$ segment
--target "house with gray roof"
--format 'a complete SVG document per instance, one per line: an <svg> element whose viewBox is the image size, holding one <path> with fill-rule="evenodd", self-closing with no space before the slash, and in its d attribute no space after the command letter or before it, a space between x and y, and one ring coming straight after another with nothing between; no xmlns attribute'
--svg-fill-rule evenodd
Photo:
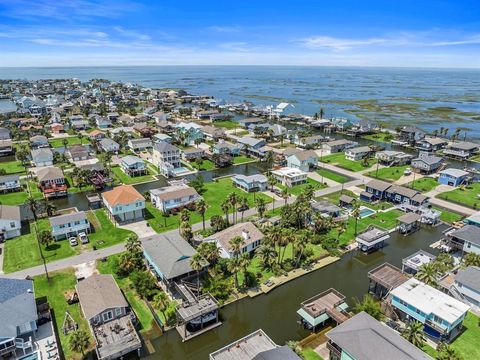
<svg viewBox="0 0 480 360"><path fill-rule="evenodd" d="M263 139L259 139L246 136L245 136L238 139L237 142L240 148L245 154L249 155L253 155L258 157L262 157L266 154L265 153L262 148L266 145L266 141Z"/></svg>
<svg viewBox="0 0 480 360"><path fill-rule="evenodd" d="M0 205L0 241L7 240L21 235L21 219L20 206Z"/></svg>
<svg viewBox="0 0 480 360"><path fill-rule="evenodd" d="M442 170L439 173L438 183L442 184L451 186L456 187L460 185L465 185L470 181L470 176L468 172L460 169L450 168Z"/></svg>
<svg viewBox="0 0 480 360"><path fill-rule="evenodd" d="M426 137L416 142L416 148L421 151L435 152L445 148L448 144L448 140L438 137Z"/></svg>
<svg viewBox="0 0 480 360"><path fill-rule="evenodd" d="M315 151L311 150L304 150L306 151L297 152L287 158L287 167L293 168L297 168L305 172L310 171L318 165L318 157Z"/></svg>
<svg viewBox="0 0 480 360"><path fill-rule="evenodd" d="M115 141L109 138L104 138L99 141L99 148L105 152L107 152L117 154L120 149L120 145Z"/></svg>
<svg viewBox="0 0 480 360"><path fill-rule="evenodd" d="M30 144L32 149L35 149L45 147L49 147L49 143L47 137L43 135L37 135L30 138Z"/></svg>
<svg viewBox="0 0 480 360"><path fill-rule="evenodd" d="M152 155L152 160L153 164L157 166L160 170L163 175L168 177L176 175L174 170L181 167L180 153L180 149L173 145L167 142L160 142L154 145Z"/></svg>
<svg viewBox="0 0 480 360"><path fill-rule="evenodd" d="M470 306L474 307L478 311L480 308L480 268L475 266L468 266L467 268L458 270L457 274L455 276L454 283L455 289L461 294L462 300L466 300Z"/></svg>
<svg viewBox="0 0 480 360"><path fill-rule="evenodd" d="M328 339L327 348L330 352L330 359L372 360L383 360L387 359L404 360L433 360L431 357L405 339L397 332L383 324L364 312L360 312L348 320L326 333Z"/></svg>
<svg viewBox="0 0 480 360"><path fill-rule="evenodd" d="M232 176L232 183L237 187L247 192L259 192L267 190L268 183L268 179L265 175L261 174L249 175L237 174Z"/></svg>
<svg viewBox="0 0 480 360"><path fill-rule="evenodd" d="M169 286L187 276L195 273L190 264L190 260L196 253L195 249L178 234L169 235L163 234L156 234L142 240L143 253L149 267L155 274L157 278Z"/></svg>
<svg viewBox="0 0 480 360"><path fill-rule="evenodd" d="M131 155L128 155L121 158L121 163L120 165L122 169L127 175L132 176L137 176L142 175L147 173L147 168L145 162L139 157Z"/></svg>
<svg viewBox="0 0 480 360"><path fill-rule="evenodd" d="M10 174L12 175L6 175L0 176L0 191L5 192L13 191L17 191L21 189L20 176L15 174Z"/></svg>
<svg viewBox="0 0 480 360"><path fill-rule="evenodd" d="M459 250L463 251L467 253L471 253L480 254L480 227L473 225L465 225L464 227L450 231L446 233L446 243L450 246Z"/></svg>
<svg viewBox="0 0 480 360"><path fill-rule="evenodd" d="M128 148L133 151L136 152L148 151L152 150L152 143L151 139L147 138L138 138L136 139L132 139L128 140Z"/></svg>
<svg viewBox="0 0 480 360"><path fill-rule="evenodd" d="M233 144L229 142L221 141L213 145L212 150L213 154L226 155L224 154L235 156L240 154L240 148L237 144Z"/></svg>
<svg viewBox="0 0 480 360"><path fill-rule="evenodd" d="M348 149L345 150L345 159L352 161L358 161L363 159L369 156L372 151L371 147L365 146L359 146L361 147L356 147Z"/></svg>
<svg viewBox="0 0 480 360"><path fill-rule="evenodd" d="M12 355L15 360L17 350L24 354L29 351L33 350L35 345L33 341L37 326L36 322L38 318L34 292L34 284L32 280L27 280L0 278L0 357L9 359Z"/></svg>
<svg viewBox="0 0 480 360"><path fill-rule="evenodd" d="M328 152L331 153L336 153L346 151L346 150L357 146L358 144L357 142L345 139L337 139L339 140L335 140L329 141L323 144L323 149Z"/></svg>
<svg viewBox="0 0 480 360"><path fill-rule="evenodd" d="M419 157L412 160L411 163L412 170L418 172L422 174L431 174L436 172L441 169L444 164L444 159L441 157L435 156L427 152L420 152Z"/></svg>
<svg viewBox="0 0 480 360"><path fill-rule="evenodd" d="M74 162L83 160L87 160L89 157L89 152L86 146L78 144L74 145L71 145L71 146L67 148L67 154L70 160L70 161Z"/></svg>
<svg viewBox="0 0 480 360"><path fill-rule="evenodd" d="M77 236L80 232L89 233L90 231L90 224L87 218L85 211L75 211L75 212L58 216L50 217L49 219L52 231L52 235L56 241L74 236Z"/></svg>
<svg viewBox="0 0 480 360"><path fill-rule="evenodd" d="M53 165L53 152L48 148L40 148L36 149L33 149L31 152L32 161L34 165L38 167L49 166Z"/></svg>
<svg viewBox="0 0 480 360"><path fill-rule="evenodd" d="M168 213L174 209L182 208L191 204L193 204L201 198L201 197L194 188L184 184L178 185L173 185L151 190L150 191L152 205L162 211Z"/></svg>
<svg viewBox="0 0 480 360"><path fill-rule="evenodd" d="M456 141L447 146L447 148L443 151L444 155L458 159L464 160L468 159L479 152L480 145L475 143L462 141Z"/></svg>

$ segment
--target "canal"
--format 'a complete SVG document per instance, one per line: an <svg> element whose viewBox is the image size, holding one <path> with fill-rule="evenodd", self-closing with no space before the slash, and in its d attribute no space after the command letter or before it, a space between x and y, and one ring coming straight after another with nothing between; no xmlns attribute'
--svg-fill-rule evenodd
<svg viewBox="0 0 480 360"><path fill-rule="evenodd" d="M354 299L361 299L368 289L368 271L386 261L400 267L402 259L420 249L435 252L428 246L439 239L445 226L435 228L425 228L407 237L393 232L386 247L381 250L368 255L353 252L346 255L340 260L330 265L289 282L275 289L266 295L261 295L254 298L246 298L222 308L220 312L223 324L219 327L187 342L183 343L176 330L172 330L151 342L156 352L144 357L150 359L160 359L165 360L176 359L203 360L208 359L208 354L260 328L264 330L276 343L282 345L289 340L299 340L310 334L297 323L298 317L296 313L301 302L316 294L333 287L345 295L350 306L354 305Z"/></svg>

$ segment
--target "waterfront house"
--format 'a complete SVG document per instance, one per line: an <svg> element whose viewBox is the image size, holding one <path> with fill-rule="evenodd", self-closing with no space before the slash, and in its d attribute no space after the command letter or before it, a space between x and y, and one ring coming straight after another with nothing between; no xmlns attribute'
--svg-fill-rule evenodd
<svg viewBox="0 0 480 360"><path fill-rule="evenodd" d="M456 293L455 290L461 294L460 299L468 302L468 304L478 312L480 308L480 268L475 266L469 266L464 269L460 269L455 276L453 285L456 289L450 289L450 292Z"/></svg>
<svg viewBox="0 0 480 360"><path fill-rule="evenodd" d="M315 201L311 203L312 210L317 213L321 214L323 216L327 217L336 218L340 216L341 214L341 208L331 203L330 201L326 200L322 200L320 201Z"/></svg>
<svg viewBox="0 0 480 360"><path fill-rule="evenodd" d="M281 360L299 360L301 359L291 348L286 345L282 346L277 345L274 341L270 339L266 333L260 329L214 352L209 355L209 360Z"/></svg>
<svg viewBox="0 0 480 360"><path fill-rule="evenodd" d="M399 133L397 134L400 141L405 142L411 145L415 145L418 141L422 140L425 136L425 132L414 126L405 126L401 128Z"/></svg>
<svg viewBox="0 0 480 360"><path fill-rule="evenodd" d="M391 305L399 316L403 321L416 320L423 324L425 334L437 341L451 342L461 331L463 321L470 307L458 300L430 286L425 284L414 278L411 278L391 291Z"/></svg>
<svg viewBox="0 0 480 360"><path fill-rule="evenodd" d="M454 229L446 233L446 242L449 246L467 253L474 253L480 255L480 227L473 225L466 225L463 227L458 229Z"/></svg>
<svg viewBox="0 0 480 360"><path fill-rule="evenodd" d="M187 123L181 122L175 125L178 136L178 140L184 145L194 145L198 141L203 141L204 137L201 125L191 122Z"/></svg>
<svg viewBox="0 0 480 360"><path fill-rule="evenodd" d="M96 355L99 360L110 360L121 358L125 355L136 350L138 356L140 355L141 341L132 322L133 313L130 308L128 303L111 274L94 274L76 284L76 291L80 304L80 308L84 317L89 322L89 327L96 344Z"/></svg>
<svg viewBox="0 0 480 360"><path fill-rule="evenodd" d="M183 150L181 156L184 160L191 161L192 161L198 158L202 158L205 156L205 152L204 150L200 148L196 148L192 147L193 148L188 148Z"/></svg>
<svg viewBox="0 0 480 360"><path fill-rule="evenodd" d="M59 168L51 166L43 168L37 171L36 176L37 174L38 185L42 191L45 198L51 198L63 196L67 196L67 186L63 171Z"/></svg>
<svg viewBox="0 0 480 360"><path fill-rule="evenodd" d="M297 134L294 138L294 144L302 148L316 148L320 146L325 140L324 136L319 135L315 135L304 137L299 137Z"/></svg>
<svg viewBox="0 0 480 360"><path fill-rule="evenodd" d="M325 334L328 340L327 345L330 360L384 360L388 359L403 360L433 360L431 357L405 339L397 332L375 319L365 312L360 312L354 316L334 328Z"/></svg>
<svg viewBox="0 0 480 360"><path fill-rule="evenodd" d="M213 154L226 155L236 156L240 154L240 148L238 145L227 142L221 141L215 144L214 144L212 148L212 152Z"/></svg>
<svg viewBox="0 0 480 360"><path fill-rule="evenodd" d="M440 171L438 181L441 184L447 185L451 186L456 187L460 185L466 185L469 180L469 173L463 170L459 169L450 168Z"/></svg>
<svg viewBox="0 0 480 360"><path fill-rule="evenodd" d="M385 242L390 236L388 231L376 227L371 225L364 232L358 233L355 239L358 245L358 248L365 252L371 252L383 247Z"/></svg>
<svg viewBox="0 0 480 360"><path fill-rule="evenodd" d="M421 151L434 152L444 149L448 144L448 141L445 139L437 137L426 137L416 142L416 148Z"/></svg>
<svg viewBox="0 0 480 360"><path fill-rule="evenodd" d="M330 153L334 153L343 152L358 145L358 143L350 140L342 139L338 139L340 140L335 140L329 141L323 144L323 150L324 150Z"/></svg>
<svg viewBox="0 0 480 360"><path fill-rule="evenodd" d="M305 172L299 169L287 167L282 167L282 168L274 170L271 172L275 179L282 185L288 187L292 187L301 184L305 183L307 180L308 174Z"/></svg>
<svg viewBox="0 0 480 360"><path fill-rule="evenodd" d="M32 149L44 148L48 148L49 147L49 143L47 137L43 135L37 135L30 138L30 145Z"/></svg>
<svg viewBox="0 0 480 360"><path fill-rule="evenodd" d="M99 141L105 138L106 137L105 133L99 130L96 129L92 131L88 134L88 138L91 140L94 140Z"/></svg>
<svg viewBox="0 0 480 360"><path fill-rule="evenodd" d="M412 160L411 165L412 170L418 172L422 174L431 174L436 172L442 168L444 164L444 161L442 157L434 156L427 152L420 152L419 157Z"/></svg>
<svg viewBox="0 0 480 360"><path fill-rule="evenodd" d="M202 131L204 135L206 140L213 141L217 141L226 137L226 133L224 129L217 127L208 125L202 127L201 130Z"/></svg>
<svg viewBox="0 0 480 360"><path fill-rule="evenodd" d="M478 211L468 217L464 220L467 224L472 225L479 226L480 228L480 211Z"/></svg>
<svg viewBox="0 0 480 360"><path fill-rule="evenodd" d="M163 133L158 133L160 134L156 134L153 136L153 140L154 144L156 144L160 142L166 142L171 144L173 139L172 137L168 135Z"/></svg>
<svg viewBox="0 0 480 360"><path fill-rule="evenodd" d="M40 148L36 149L33 149L31 152L32 161L34 166L40 167L49 166L53 165L53 152L48 148Z"/></svg>
<svg viewBox="0 0 480 360"><path fill-rule="evenodd" d="M425 265L433 262L437 257L423 250L419 250L408 257L402 259L402 272L408 274L415 275L419 271L421 267ZM414 214L412 213L406 213L409 214Z"/></svg>
<svg viewBox="0 0 480 360"><path fill-rule="evenodd" d="M12 140L0 140L0 156L5 156L13 154L13 149Z"/></svg>
<svg viewBox="0 0 480 360"><path fill-rule="evenodd" d="M120 145L115 141L109 138L103 138L105 139L101 139L98 144L98 147L105 152L116 154L118 153L120 149Z"/></svg>
<svg viewBox="0 0 480 360"><path fill-rule="evenodd" d="M181 167L180 154L180 149L173 145L167 142L160 142L155 144L153 148L152 159L153 164L158 167L162 175L169 177L170 176L175 176L175 169L179 168Z"/></svg>
<svg viewBox="0 0 480 360"><path fill-rule="evenodd" d="M21 221L20 206L0 205L0 240L7 240L21 235Z"/></svg>
<svg viewBox="0 0 480 360"><path fill-rule="evenodd" d="M100 129L107 129L111 127L112 125L112 121L106 117L100 116L96 115L98 116L95 116L95 120L96 126Z"/></svg>
<svg viewBox="0 0 480 360"><path fill-rule="evenodd" d="M478 153L480 148L480 145L472 142L457 141L448 145L446 149L443 151L444 155L452 157L457 159L464 160L468 159Z"/></svg>
<svg viewBox="0 0 480 360"><path fill-rule="evenodd" d="M237 174L232 176L232 183L237 187L247 192L259 192L266 191L268 184L268 180L266 176L261 174L249 175Z"/></svg>
<svg viewBox="0 0 480 360"><path fill-rule="evenodd" d="M102 193L102 199L108 215L112 221L118 223L136 221L144 219L145 199L132 185L122 185L117 187L112 190Z"/></svg>
<svg viewBox="0 0 480 360"><path fill-rule="evenodd" d="M390 183L379 180L370 180L366 185L365 191L360 194L360 200L370 202L370 201L383 200L386 198L386 190L392 186Z"/></svg>
<svg viewBox="0 0 480 360"><path fill-rule="evenodd" d="M298 152L292 155L287 158L287 167L300 169L305 172L311 171L313 169L318 166L318 157L315 151L311 150L304 151Z"/></svg>
<svg viewBox="0 0 480 360"><path fill-rule="evenodd" d="M264 234L251 222L245 222L236 224L205 238L204 241L209 242L215 242L220 251L221 258L233 258L235 255L233 250L230 244L230 240L236 237L241 237L243 240L239 252L240 254L247 253L251 254L259 247L264 238Z"/></svg>
<svg viewBox="0 0 480 360"><path fill-rule="evenodd" d="M363 159L369 156L372 151L370 147L366 146L359 146L361 147L356 147L348 149L345 150L345 159L352 161L358 161Z"/></svg>
<svg viewBox="0 0 480 360"><path fill-rule="evenodd" d="M11 175L6 175L0 176L0 192L7 193L5 192L16 191L21 190L21 186L20 177L21 176L13 174Z"/></svg>
<svg viewBox="0 0 480 360"><path fill-rule="evenodd" d="M127 175L132 176L137 176L146 174L148 170L147 169L145 162L140 158L136 156L128 155L121 158L121 163L120 165L122 169Z"/></svg>
<svg viewBox="0 0 480 360"><path fill-rule="evenodd" d="M135 152L139 152L148 151L152 150L153 145L151 139L147 138L138 138L136 139L129 139L127 144L129 149Z"/></svg>
<svg viewBox="0 0 480 360"><path fill-rule="evenodd" d="M34 291L34 282L31 280L0 278L0 357L8 359L19 359L35 349L34 341L37 328L37 321L38 317Z"/></svg>
<svg viewBox="0 0 480 360"><path fill-rule="evenodd" d="M238 139L237 141L240 148L244 153L248 155L252 155L258 157L262 157L266 154L265 153L262 148L266 145L266 141L263 139L254 138L246 136Z"/></svg>
<svg viewBox="0 0 480 360"><path fill-rule="evenodd" d="M419 191L398 185L391 185L386 191L386 199L392 203L405 204L416 206L426 205L430 199L428 197L422 194Z"/></svg>
<svg viewBox="0 0 480 360"><path fill-rule="evenodd" d="M81 145L77 144L78 145L73 145L68 147L67 150L67 155L70 160L70 161L75 162L83 160L87 160L89 157L89 152L86 146Z"/></svg>
<svg viewBox="0 0 480 360"><path fill-rule="evenodd" d="M201 197L194 188L184 184L178 185L173 185L157 189L150 190L151 200L153 206L157 208L163 212L168 213L173 210L189 206L199 200Z"/></svg>
<svg viewBox="0 0 480 360"><path fill-rule="evenodd" d="M90 231L90 224L87 218L85 211L77 211L59 216L50 217L49 219L52 230L52 235L56 241L63 239L66 239L73 236L77 236L80 232L89 233Z"/></svg>
<svg viewBox="0 0 480 360"><path fill-rule="evenodd" d="M248 128L253 125L257 125L266 122L266 120L261 118L251 117L253 118L249 118L241 119L238 121L239 125L245 128Z"/></svg>
<svg viewBox="0 0 480 360"><path fill-rule="evenodd" d="M375 157L380 164L390 166L401 166L406 165L411 163L413 156L399 151L386 150L380 151L375 153Z"/></svg>
<svg viewBox="0 0 480 360"><path fill-rule="evenodd" d="M352 121L351 120L346 118L342 118L338 117L339 118L332 118L331 121L334 126L338 129L342 131L346 130L346 129L350 128L354 125Z"/></svg>
<svg viewBox="0 0 480 360"><path fill-rule="evenodd" d="M177 233L173 234L156 234L142 240L143 253L149 268L153 273L157 279L164 283L169 289L173 286L175 282L179 282L184 278L195 274L196 272L190 265L191 259L196 253L195 249ZM209 265L206 262L205 266Z"/></svg>

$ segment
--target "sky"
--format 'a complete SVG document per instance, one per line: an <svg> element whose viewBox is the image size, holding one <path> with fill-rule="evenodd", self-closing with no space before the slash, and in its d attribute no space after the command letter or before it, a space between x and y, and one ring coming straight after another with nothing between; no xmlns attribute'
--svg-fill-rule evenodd
<svg viewBox="0 0 480 360"><path fill-rule="evenodd" d="M372 1L368 0L317 0L277 1L263 0L224 1L196 0L157 1L127 0L0 0L0 67L163 65L294 65L480 68L480 6L477 0L397 0Z"/></svg>

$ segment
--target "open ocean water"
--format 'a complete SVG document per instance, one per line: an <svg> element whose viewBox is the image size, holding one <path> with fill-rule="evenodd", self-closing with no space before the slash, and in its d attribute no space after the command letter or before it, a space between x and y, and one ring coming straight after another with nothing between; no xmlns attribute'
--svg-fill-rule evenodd
<svg viewBox="0 0 480 360"><path fill-rule="evenodd" d="M249 101L256 104L275 105L281 102L289 102L294 106L287 108L286 113L302 113L312 115L323 106L326 116L341 116L353 119L366 118L380 120L392 127L402 124L415 124L429 131L443 127L451 129L450 136L457 127L465 127L469 137L480 138L480 70L449 69L370 68L348 67L303 67L281 66L130 66L124 67L0 68L0 79L14 79L77 78L84 80L99 78L140 84L147 87L184 89L192 94L208 94L227 102Z"/></svg>

